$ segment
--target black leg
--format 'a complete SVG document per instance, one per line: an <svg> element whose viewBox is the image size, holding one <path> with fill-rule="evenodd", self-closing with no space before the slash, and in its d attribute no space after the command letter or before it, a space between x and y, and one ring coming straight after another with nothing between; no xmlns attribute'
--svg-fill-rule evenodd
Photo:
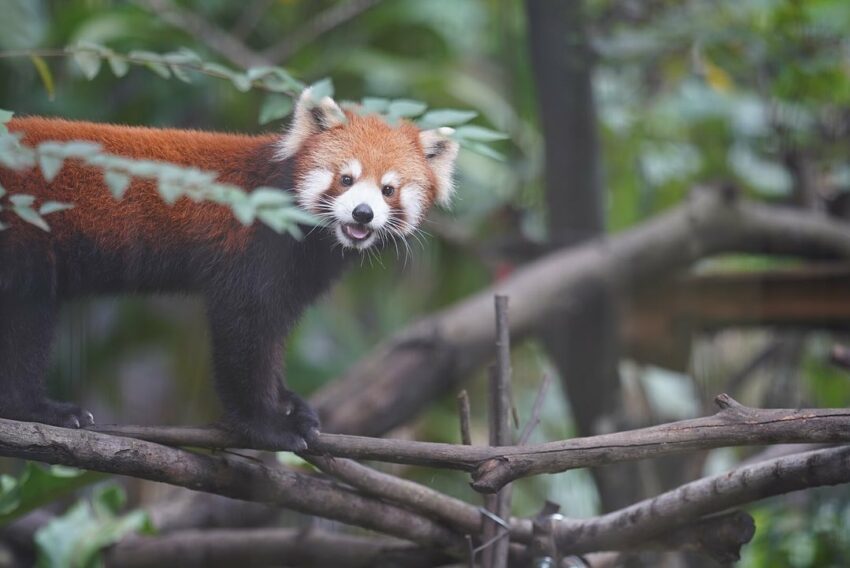
<svg viewBox="0 0 850 568"><path fill-rule="evenodd" d="M50 400L46 397L45 376L48 367L56 315L56 306L48 300L36 300L0 296L0 394L0 417L75 428L93 424L92 414L72 404Z"/></svg>
<svg viewBox="0 0 850 568"><path fill-rule="evenodd" d="M208 309L213 347L213 357L216 387L225 411L225 425L255 445L271 449L302 450L318 434L319 422L316 413L306 402L285 387L282 378L283 333L266 310L244 303L238 305L220 300L209 303Z"/></svg>

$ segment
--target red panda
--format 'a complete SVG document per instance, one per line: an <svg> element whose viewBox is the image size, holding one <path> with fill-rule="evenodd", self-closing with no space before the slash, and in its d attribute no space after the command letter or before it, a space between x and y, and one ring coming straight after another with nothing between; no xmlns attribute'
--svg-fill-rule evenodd
<svg viewBox="0 0 850 568"><path fill-rule="evenodd" d="M77 140L96 141L109 153L140 159L159 160L219 172L218 180L247 189L268 185L292 192L299 206L325 220L300 241L256 223L244 227L226 206L182 198L172 205L162 202L152 181L134 180L122 200L113 199L98 169L70 160L50 183L35 169L19 172L0 168L0 185L11 192L35 195L38 201L69 201L75 207L50 215L50 232L41 231L6 212L0 214L7 227L0 235L0 417L71 427L92 425L93 415L72 404L48 399L44 381L58 306L63 301L81 296L122 293L194 293L204 297L211 334L215 385L224 410L223 424L257 447L300 450L318 433L319 421L314 409L284 385L280 345L304 309L327 289L354 256L389 239L412 233L433 203L448 204L453 190L452 174L458 146L443 129L422 131L408 121L392 126L377 116L342 111L330 97L314 103L308 90L299 97L289 129L281 135L250 136L98 124L32 117L12 119L7 128L22 133L24 143Z"/></svg>

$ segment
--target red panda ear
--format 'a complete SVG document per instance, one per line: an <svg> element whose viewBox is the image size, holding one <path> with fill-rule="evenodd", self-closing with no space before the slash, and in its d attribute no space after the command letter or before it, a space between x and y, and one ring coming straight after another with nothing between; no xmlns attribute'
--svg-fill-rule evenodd
<svg viewBox="0 0 850 568"><path fill-rule="evenodd" d="M449 205L454 191L453 175L455 162L459 149L459 144L450 137L454 130L447 127L442 127L437 129L421 131L419 137L428 163L436 177L437 187L436 200L438 204L445 206Z"/></svg>
<svg viewBox="0 0 850 568"><path fill-rule="evenodd" d="M289 158L299 151L306 140L313 135L340 125L345 124L346 120L345 114L335 102L329 97L325 97L319 101L313 100L311 88L307 88L301 94L297 102L289 128L284 134L278 145L277 156L282 159Z"/></svg>

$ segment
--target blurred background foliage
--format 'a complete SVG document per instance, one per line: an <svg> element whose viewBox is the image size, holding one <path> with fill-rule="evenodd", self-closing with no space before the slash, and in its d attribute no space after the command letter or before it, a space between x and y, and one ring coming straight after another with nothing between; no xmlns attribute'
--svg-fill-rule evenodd
<svg viewBox="0 0 850 568"><path fill-rule="evenodd" d="M459 195L451 212L437 212L423 225L429 236L399 255L393 248L348 274L321 303L309 311L286 348L289 381L298 392L309 393L340 375L379 341L412 320L466 296L511 272L516 261L498 253L500 241L513 236L538 244L546 240L541 136L527 46L525 13L521 2L508 0L382 0L324 32L310 36L318 14L345 2L322 0L185 0L178 2L258 51L284 42L279 63L305 83L332 76L338 98L357 100L365 96L417 98L433 108L473 109L481 114L474 122L509 134L510 140L495 143L505 161L463 151L459 161ZM587 0L588 25L595 58L594 87L602 137L608 227L612 232L630 227L684 199L693 185L717 180L737 183L753 198L823 209L842 209L850 184L847 137L850 119L850 5L846 0ZM189 298L122 298L84 301L65 307L50 381L56 396L85 402L101 423L196 424L214 419L218 411L209 381L208 345L202 306ZM842 406L850 405L850 380L827 362L836 330L735 328L694 335L688 365L671 369L641 361L625 361L620 368L625 392L645 400L654 422L704 414L731 375L771 344L782 342L780 354L750 376L735 395L747 404ZM257 124L263 93L238 91L230 82L202 76L188 84L135 67L120 80L105 72L89 82L69 59L49 59L56 93L45 89L37 67L27 57L0 59L0 107L19 113L131 124L252 132L283 128L285 121ZM203 40L158 16L145 1L75 0L1 0L0 49L11 50L97 42L122 53L135 49L163 52L189 47L205 60L234 65ZM850 522L847 490L838 488L773 500L753 508L760 530L745 551L744 566L840 566L850 564ZM578 471L518 482L513 505L517 514L534 514L545 498L561 503L567 515L582 516L598 512L598 497L589 474ZM517 348L514 355L517 407L525 418L544 373L555 374L542 348L532 343ZM434 441L458 442L456 407L451 396L395 435ZM566 438L575 432L559 386L553 386L533 441ZM459 474L409 469L409 477L474 502L477 498ZM753 271L797 264L750 256L705 261L699 270ZM484 375L470 383L476 443L486 441ZM718 451L702 457L692 477L730 467L753 451ZM143 505L151 492L143 485L131 489L131 503Z"/></svg>

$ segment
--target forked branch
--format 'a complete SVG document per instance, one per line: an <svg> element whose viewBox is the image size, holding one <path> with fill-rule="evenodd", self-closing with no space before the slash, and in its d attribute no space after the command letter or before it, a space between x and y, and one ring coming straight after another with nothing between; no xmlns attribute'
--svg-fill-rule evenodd
<svg viewBox="0 0 850 568"><path fill-rule="evenodd" d="M532 475L562 472L566 470L722 447L775 444L850 442L850 409L759 409L743 406L727 395L722 394L715 398L720 410L712 416L675 422L641 429L534 445L498 447L469 446L328 434L322 434L310 450L313 454L471 471L475 490L493 493L512 480ZM167 445L216 448L245 446L229 434L213 428L168 428L125 426L97 427L100 432L143 439Z"/></svg>

